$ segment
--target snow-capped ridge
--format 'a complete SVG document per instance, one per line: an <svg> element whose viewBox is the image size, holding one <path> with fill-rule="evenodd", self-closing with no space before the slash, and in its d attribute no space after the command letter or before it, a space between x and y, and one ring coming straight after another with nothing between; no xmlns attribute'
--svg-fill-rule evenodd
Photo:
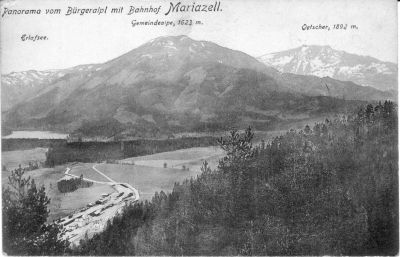
<svg viewBox="0 0 400 257"><path fill-rule="evenodd" d="M357 84L374 87L381 90L397 90L397 65L393 63L383 62L377 59L367 56L362 56L335 49L328 45L302 45L296 48L284 51L271 53L260 56L258 60L271 67L275 68L283 73L293 73L301 75L312 75L320 77L327 76L337 79L347 81L351 81Z"/></svg>

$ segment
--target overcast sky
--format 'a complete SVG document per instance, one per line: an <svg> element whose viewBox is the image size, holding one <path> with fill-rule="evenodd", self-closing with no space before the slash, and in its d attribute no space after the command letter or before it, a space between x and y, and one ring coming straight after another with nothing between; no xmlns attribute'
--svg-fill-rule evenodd
<svg viewBox="0 0 400 257"><path fill-rule="evenodd" d="M33 69L40 70L72 67L79 64L100 63L116 57L158 36L186 34L194 39L212 41L226 47L245 52L256 57L267 53L290 49L304 44L329 45L336 49L358 54L371 56L384 61L397 62L397 2L393 0L307 0L231 1L221 0L222 12L201 14L186 13L165 16L164 13L168 10L170 1L132 0L65 1L61 0L21 0L17 1L2 1L1 15L5 8L13 9L62 8L62 15L5 15L1 19L1 73ZM131 20L176 20L180 18L200 20L205 24L191 27L176 26L172 28L158 27L131 27ZM65 16L66 7L94 8L107 6L112 7L124 6L123 15L112 14L102 15ZM357 25L358 30L333 31L317 30L305 31L301 29L303 24L326 25L340 24ZM162 6L159 15L149 14L126 15L130 5L147 7L151 5L155 7ZM48 36L49 40L36 42L25 42L20 39L23 34ZM190 4L194 2L213 4L215 0L203 1L181 1Z"/></svg>

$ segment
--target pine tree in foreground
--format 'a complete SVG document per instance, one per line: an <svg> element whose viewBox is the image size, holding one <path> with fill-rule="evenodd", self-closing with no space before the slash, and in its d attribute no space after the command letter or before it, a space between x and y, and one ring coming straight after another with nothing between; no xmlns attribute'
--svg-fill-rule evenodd
<svg viewBox="0 0 400 257"><path fill-rule="evenodd" d="M9 179L9 186L2 189L3 219L3 251L10 255L60 255L65 254L68 250L69 243L65 240L61 239L61 229L58 225L46 223L49 214L48 205L50 201L46 194L44 186L37 187L34 180L29 177L24 176L24 170L19 168L11 172Z"/></svg>

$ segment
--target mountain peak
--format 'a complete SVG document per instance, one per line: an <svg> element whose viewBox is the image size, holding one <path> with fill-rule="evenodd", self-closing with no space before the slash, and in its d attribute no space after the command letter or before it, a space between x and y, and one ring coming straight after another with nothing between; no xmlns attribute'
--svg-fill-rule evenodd
<svg viewBox="0 0 400 257"><path fill-rule="evenodd" d="M303 44L299 47L303 47L318 48L331 48L331 46L329 45L321 45L307 44ZM296 49L295 47L294 49Z"/></svg>
<svg viewBox="0 0 400 257"><path fill-rule="evenodd" d="M329 50L333 50L336 51L329 45L310 45L304 44L299 47L287 51L291 51L304 50L309 49L315 51Z"/></svg>
<svg viewBox="0 0 400 257"><path fill-rule="evenodd" d="M153 39L146 43L146 45L169 45L180 44L189 42L193 42L196 40L194 40L189 37L185 35L179 35L177 36L163 36Z"/></svg>
<svg viewBox="0 0 400 257"><path fill-rule="evenodd" d="M213 44L209 42L203 41L198 41L191 38L185 35L180 35L176 36L166 36L158 37L154 39L149 41L143 45L145 51L152 51L152 49L156 51L167 51L170 55L174 52L178 53L182 51L187 52L193 54L203 52L204 48L210 48Z"/></svg>

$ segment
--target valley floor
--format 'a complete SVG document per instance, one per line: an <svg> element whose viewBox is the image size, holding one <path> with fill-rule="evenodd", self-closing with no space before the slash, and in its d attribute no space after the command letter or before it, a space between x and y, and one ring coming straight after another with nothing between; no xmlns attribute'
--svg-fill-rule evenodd
<svg viewBox="0 0 400 257"><path fill-rule="evenodd" d="M34 179L36 184L45 186L47 194L51 200L49 207L50 212L48 221L63 220L63 223L70 223L66 227L73 242L77 243L84 236L86 232L90 235L103 229L106 221L120 211L123 201L116 200L118 195L123 191L119 183L123 183L138 190L141 200L151 200L155 193L163 191L167 193L172 191L175 182L181 182L187 179L194 178L201 173L201 166L206 160L211 168L216 168L219 160L225 153L218 147L195 147L184 149L124 159L112 164L106 163L71 163L50 168L41 168L25 172ZM37 149L2 152L3 164L7 166L7 170L2 172L2 182L3 186L7 184L11 170L17 168L20 163L24 168L31 161L37 161L44 162L47 150L46 148L35 148ZM82 175L84 179L93 182L93 185L87 188L80 188L72 192L62 193L57 189L57 182L66 175L77 177ZM93 203L97 201L106 199L102 196L107 195L108 200L99 207ZM269 135L273 137L282 133L278 131L274 133L264 132L261 136ZM106 211L97 217L94 213L107 206ZM128 201L135 201L140 198L135 196Z"/></svg>

